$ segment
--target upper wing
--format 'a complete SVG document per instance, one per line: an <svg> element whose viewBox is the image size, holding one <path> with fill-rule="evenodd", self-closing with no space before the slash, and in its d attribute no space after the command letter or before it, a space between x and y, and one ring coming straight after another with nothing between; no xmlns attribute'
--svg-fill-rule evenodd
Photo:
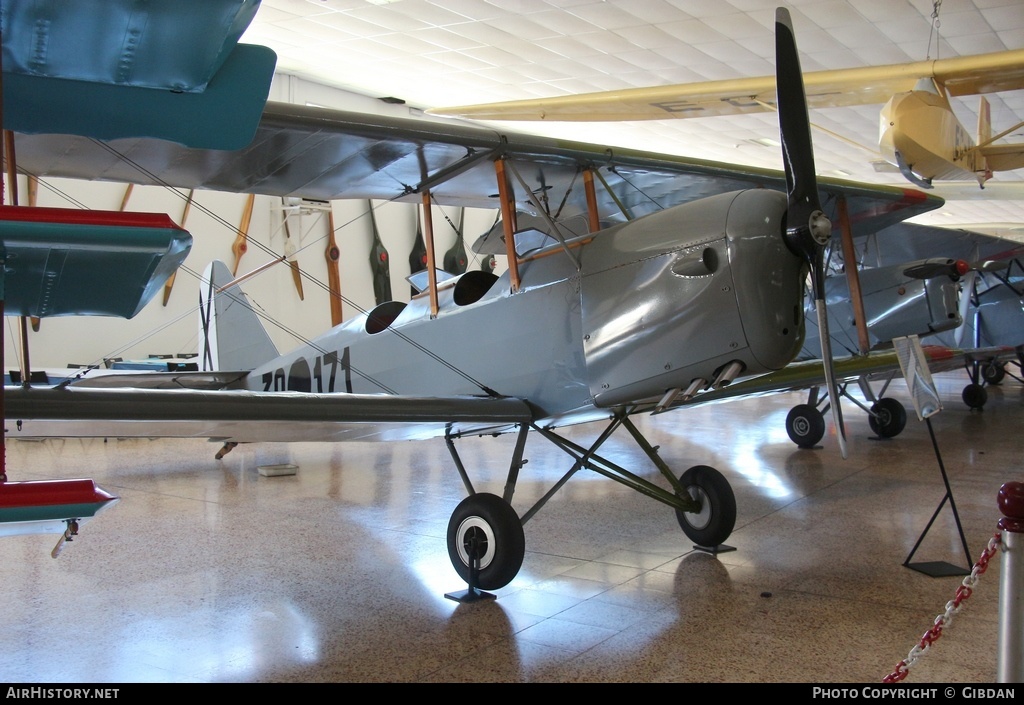
<svg viewBox="0 0 1024 705"><path fill-rule="evenodd" d="M787 189L783 172L492 130L440 121L390 118L283 103L268 102L253 140L244 148L231 151L189 148L162 140L138 138L103 142L78 136L46 134L17 134L18 168L37 176L54 176L318 199L378 199L420 203L426 190L436 204L498 209L495 161L502 160L514 177L509 177L518 209L536 214L545 203L563 219L588 213L584 169L595 175L595 206L605 223L624 220L709 195L746 188ZM835 223L838 200L844 199L855 232L871 232L942 205L940 198L913 189L863 184L820 178L821 199Z"/></svg>
<svg viewBox="0 0 1024 705"><path fill-rule="evenodd" d="M126 389L12 386L4 388L4 414L9 423L8 438L85 437L190 437L235 442L360 441L407 440L445 436L504 432L533 418L529 406L522 400L511 398L469 397L414 397L390 395L321 394L280 392Z"/></svg>
<svg viewBox="0 0 1024 705"><path fill-rule="evenodd" d="M757 77L610 91L546 98L430 109L427 113L485 120L617 121L718 116L773 110L776 99L775 76ZM893 94L911 90L919 79L930 78L945 86L952 96L979 94L1024 88L1024 49L978 55L891 65L832 70L804 73L804 82L808 108L821 108L886 103Z"/></svg>

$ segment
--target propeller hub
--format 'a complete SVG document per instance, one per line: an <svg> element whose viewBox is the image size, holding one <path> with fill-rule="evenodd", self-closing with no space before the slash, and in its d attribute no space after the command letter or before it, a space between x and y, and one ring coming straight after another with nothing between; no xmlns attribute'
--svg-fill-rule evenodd
<svg viewBox="0 0 1024 705"><path fill-rule="evenodd" d="M809 215L808 225L811 237L819 246L823 246L827 244L831 238L832 226L831 222L827 216L820 210L815 210Z"/></svg>

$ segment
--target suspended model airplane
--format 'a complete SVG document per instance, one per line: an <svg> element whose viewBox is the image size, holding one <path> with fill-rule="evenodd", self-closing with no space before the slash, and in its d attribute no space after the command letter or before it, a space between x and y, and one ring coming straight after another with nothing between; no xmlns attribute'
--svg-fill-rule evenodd
<svg viewBox="0 0 1024 705"><path fill-rule="evenodd" d="M236 442L287 440L394 440L444 436L469 495L453 511L446 536L453 567L472 589L499 589L515 577L525 557L524 525L575 472L587 468L674 508L683 532L700 547L715 548L729 537L736 517L735 495L722 473L703 464L674 473L632 422L636 414L669 411L744 377L782 369L798 354L804 337L804 283L810 273L818 325L826 331L823 250L834 227L870 233L941 205L942 200L915 190L816 179L798 56L789 14L780 8L776 21L779 119L785 171L774 172L425 121L401 120L268 102L252 143L235 152L196 149L145 138L102 143L75 135L18 134L19 165L29 173L320 199L371 198L422 204L428 257L428 287L409 302L387 301L281 356L224 265L214 263L208 271L203 316L211 323L204 346L205 372L130 376L128 389L109 388L116 375L50 388L6 388L4 406L10 436L191 436ZM479 269L438 281L430 213L433 204L499 209L508 268L500 277ZM573 459L569 471L537 505L520 514L512 505L529 432L551 441ZM516 432L517 440L502 495L476 491L455 447L458 438ZM623 426L659 469L668 490L599 454L602 443ZM587 421L604 425L587 448L558 431ZM840 410L827 334L823 336L822 358L834 417ZM531 213L534 232L523 232L516 222L523 212ZM838 446L846 454L842 419L837 417Z"/></svg>
<svg viewBox="0 0 1024 705"><path fill-rule="evenodd" d="M880 121L879 149L885 159L917 186L931 189L933 180L976 179L982 187L995 171L1024 168L1024 143L1006 144L996 142L1020 127L1022 122L992 136L987 100L981 98L977 142L955 116L948 98L1024 89L1024 49L903 64L811 72L803 75L809 109L883 103ZM584 94L431 109L427 113L483 120L542 121L622 121L719 116L776 110L774 76L759 77L619 90Z"/></svg>

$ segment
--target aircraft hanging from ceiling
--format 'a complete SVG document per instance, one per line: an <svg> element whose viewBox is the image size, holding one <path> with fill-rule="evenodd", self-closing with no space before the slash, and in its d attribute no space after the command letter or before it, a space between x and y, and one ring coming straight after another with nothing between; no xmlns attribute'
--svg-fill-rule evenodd
<svg viewBox="0 0 1024 705"><path fill-rule="evenodd" d="M903 64L809 72L803 76L809 109L884 103L880 116L879 149L883 157L916 186L931 189L933 180L976 180L982 187L994 172L1024 168L1024 143L998 143L1002 138L1021 127L1021 122L993 136L984 94L1024 89L1024 49ZM776 110L774 76L765 76L521 100L428 109L428 114L492 121L622 121L709 117ZM982 96L977 139L961 124L951 108L949 97Z"/></svg>
<svg viewBox="0 0 1024 705"><path fill-rule="evenodd" d="M780 129L785 170L778 172L453 125L268 103L252 141L237 151L201 149L149 138L100 141L78 135L17 134L18 167L31 174L321 199L378 199L422 205L424 238L428 241L427 287L409 302L388 301L352 318L298 349L280 355L226 265L213 263L205 277L202 319L206 322L202 371L88 378L55 387L6 387L4 410L14 437L75 436L206 437L225 442L378 440L444 437L469 495L453 511L446 538L452 563L473 594L509 584L525 559L524 525L570 477L585 467L673 508L683 532L701 548L716 551L730 535L736 518L735 496L723 473L700 463L676 475L631 421L636 415L673 410L744 377L783 369L798 354L804 333L804 283L810 275L816 320L826 330L824 249L835 229L868 234L940 206L943 200L916 190L816 178L797 49L788 12L778 9L776 29ZM432 255L432 205L498 209L508 269L500 276L474 269L441 281ZM570 469L543 499L521 514L511 506L529 432L555 444L574 460ZM476 491L455 447L458 438L517 433L503 494ZM598 451L623 426L659 469L668 489L618 465ZM848 453L828 335L821 336L823 368L841 455ZM560 428L591 421L605 426L587 448L560 433ZM525 233L516 223L523 212L533 216Z"/></svg>

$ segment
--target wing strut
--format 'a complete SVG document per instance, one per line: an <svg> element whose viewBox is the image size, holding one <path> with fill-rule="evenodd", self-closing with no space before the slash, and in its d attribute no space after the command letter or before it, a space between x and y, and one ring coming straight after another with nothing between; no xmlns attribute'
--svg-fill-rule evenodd
<svg viewBox="0 0 1024 705"><path fill-rule="evenodd" d="M30 174L27 177L28 204L31 208L37 206L38 188L38 178ZM41 318L36 316L31 316L30 319L32 328L34 332L39 332L41 323ZM12 140L10 153L12 157L12 165L16 166L13 161L14 151L13 141Z"/></svg>
<svg viewBox="0 0 1024 705"><path fill-rule="evenodd" d="M516 214L512 190L505 167L505 161L503 157L495 161L495 165L499 192L499 200L511 285L511 293L519 292L520 283L517 254L515 246Z"/></svg>
<svg viewBox="0 0 1024 705"><path fill-rule="evenodd" d="M550 234L557 239L563 250L570 258L575 265L578 271L580 268L580 262L571 251L567 244L559 226L553 219L546 208L541 204L536 195L522 177L510 159L507 163L508 168L520 184L537 211L550 227Z"/></svg>
<svg viewBox="0 0 1024 705"><path fill-rule="evenodd" d="M838 200L838 212L842 238L842 248L850 296L858 338L859 352L863 355L869 351L870 345L866 324L866 318L859 278L859 269L857 265L852 236L852 230L845 196L840 196Z"/></svg>
<svg viewBox="0 0 1024 705"><path fill-rule="evenodd" d="M14 140L14 134L8 130L3 130L4 153L6 158L7 173L10 192L9 197L11 205L17 206L19 200ZM18 316L18 328L20 336L21 357L20 365L22 384L28 385L30 380L28 333L28 316ZM39 325L33 316L33 328L38 331Z"/></svg>
<svg viewBox="0 0 1024 705"><path fill-rule="evenodd" d="M583 172L584 185L588 210L588 220L590 232L594 233L600 230L600 220L596 197L596 189L594 183L594 167L587 167Z"/></svg>
<svg viewBox="0 0 1024 705"><path fill-rule="evenodd" d="M436 263L434 249L434 235L432 223L432 215L431 196L429 190L425 190L422 195L423 215L423 227L427 261L431 318L436 318L439 310L439 306L437 286Z"/></svg>

